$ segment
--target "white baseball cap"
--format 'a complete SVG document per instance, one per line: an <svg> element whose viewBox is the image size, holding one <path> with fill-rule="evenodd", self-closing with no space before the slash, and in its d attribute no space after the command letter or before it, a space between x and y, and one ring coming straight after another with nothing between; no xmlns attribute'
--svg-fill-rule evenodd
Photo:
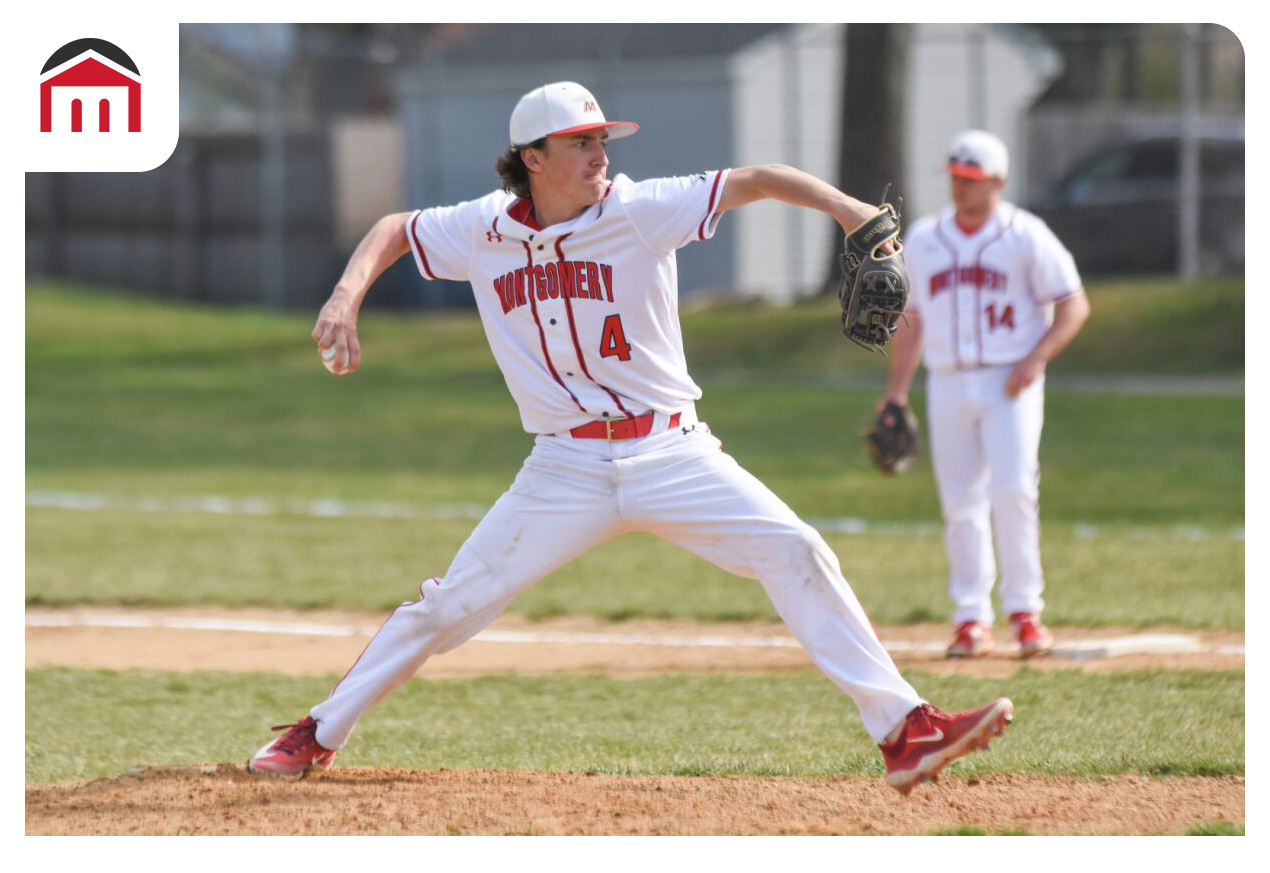
<svg viewBox="0 0 1270 873"><path fill-rule="evenodd" d="M513 146L524 146L547 136L574 133L608 127L610 139L628 136L640 129L637 123L626 121L607 121L594 96L585 88L575 82L557 82L542 86L524 95L515 107L510 120L510 141Z"/></svg>
<svg viewBox="0 0 1270 873"><path fill-rule="evenodd" d="M968 130L958 135L951 143L947 164L947 171L952 175L973 179L1006 178L1008 170L1008 151L1003 142L993 134L980 130Z"/></svg>

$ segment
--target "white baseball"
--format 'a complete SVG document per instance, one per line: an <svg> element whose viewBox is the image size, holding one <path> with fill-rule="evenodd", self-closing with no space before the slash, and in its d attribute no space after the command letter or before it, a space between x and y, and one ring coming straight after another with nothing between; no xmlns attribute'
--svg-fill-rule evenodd
<svg viewBox="0 0 1270 873"><path fill-rule="evenodd" d="M322 350L321 355L324 365L328 371L335 373L337 347L333 344Z"/></svg>

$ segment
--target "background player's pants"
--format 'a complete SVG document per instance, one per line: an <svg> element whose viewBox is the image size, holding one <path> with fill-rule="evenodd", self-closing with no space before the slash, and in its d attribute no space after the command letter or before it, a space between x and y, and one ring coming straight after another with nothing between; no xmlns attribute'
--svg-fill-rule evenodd
<svg viewBox="0 0 1270 873"><path fill-rule="evenodd" d="M991 592L996 575L992 538L993 526L1001 572L1000 599L1004 612L1041 612L1043 583L1039 543L1039 446L1043 421L1044 378L1039 379L1013 399L1003 389L1013 367L1005 366L929 374L927 400L933 462L945 524L945 538L950 571L950 592L955 604L954 623L971 620L992 623Z"/></svg>
<svg viewBox="0 0 1270 873"><path fill-rule="evenodd" d="M476 527L443 578L424 581L420 600L397 607L328 699L312 709L319 743L330 749L340 749L363 712L414 674L429 656L450 650L478 633L504 609L520 590L605 540L628 531L647 531L661 536L734 573L760 580L779 614L822 671L858 705L866 730L879 741L923 700L897 671L840 570L836 557L816 531L802 521L765 486L725 454L703 423L660 432L666 420L660 413L652 437L613 442L541 435L512 485Z"/></svg>

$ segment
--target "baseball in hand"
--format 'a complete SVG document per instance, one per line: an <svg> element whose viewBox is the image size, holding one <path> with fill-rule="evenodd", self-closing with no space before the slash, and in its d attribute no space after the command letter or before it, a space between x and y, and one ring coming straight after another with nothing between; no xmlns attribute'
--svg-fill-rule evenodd
<svg viewBox="0 0 1270 873"><path fill-rule="evenodd" d="M336 345L332 344L321 351L321 355L324 365L328 371L335 373L336 359L337 349Z"/></svg>

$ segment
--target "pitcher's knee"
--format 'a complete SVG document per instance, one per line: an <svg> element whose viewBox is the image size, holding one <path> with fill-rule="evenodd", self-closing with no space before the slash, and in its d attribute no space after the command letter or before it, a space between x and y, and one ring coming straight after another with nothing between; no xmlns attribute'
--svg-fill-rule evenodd
<svg viewBox="0 0 1270 873"><path fill-rule="evenodd" d="M838 559L818 531L806 524L798 524L783 530L779 536L777 548L773 550L775 559L782 566L794 571L795 575L806 577L823 575L828 572L837 571Z"/></svg>
<svg viewBox="0 0 1270 873"><path fill-rule="evenodd" d="M414 624L416 633L432 632L452 626L462 621L475 610L476 606L460 596L460 592L451 587L446 586L444 578L430 577L420 584L420 600L403 606L403 610Z"/></svg>

